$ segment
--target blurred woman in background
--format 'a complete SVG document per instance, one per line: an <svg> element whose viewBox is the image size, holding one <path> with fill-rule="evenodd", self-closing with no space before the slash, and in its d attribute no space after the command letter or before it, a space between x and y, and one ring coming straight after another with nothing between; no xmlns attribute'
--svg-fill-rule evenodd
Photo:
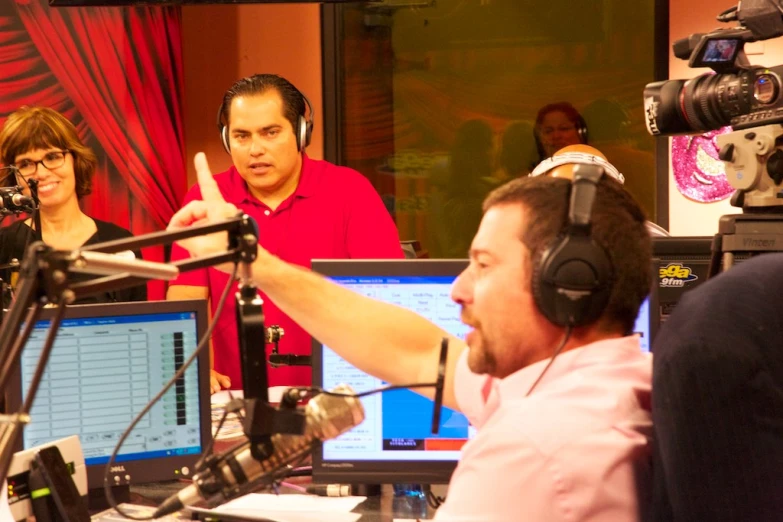
<svg viewBox="0 0 783 522"><path fill-rule="evenodd" d="M569 145L588 144L588 133L585 121L578 111L569 102L559 102L546 105L538 111L535 123L535 136L539 157L539 162L554 155L557 151Z"/></svg>

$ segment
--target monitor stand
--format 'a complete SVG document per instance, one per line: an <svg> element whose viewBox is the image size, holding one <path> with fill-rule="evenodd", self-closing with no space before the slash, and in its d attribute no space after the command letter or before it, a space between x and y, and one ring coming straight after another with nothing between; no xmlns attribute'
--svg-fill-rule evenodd
<svg viewBox="0 0 783 522"><path fill-rule="evenodd" d="M105 510L111 508L106 498L105 491L103 487L93 488L88 490L87 500L89 511L93 513ZM117 486L112 486L111 489L113 496L117 504L126 503L130 503L131 499L129 485L119 485Z"/></svg>
<svg viewBox="0 0 783 522"><path fill-rule="evenodd" d="M355 484L352 488L352 494L358 496L364 496L368 497L381 495L382 485L380 484Z"/></svg>

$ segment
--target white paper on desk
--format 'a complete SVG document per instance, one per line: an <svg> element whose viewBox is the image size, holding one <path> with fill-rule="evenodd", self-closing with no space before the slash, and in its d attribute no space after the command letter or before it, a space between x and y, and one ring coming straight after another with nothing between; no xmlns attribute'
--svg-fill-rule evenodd
<svg viewBox="0 0 783 522"><path fill-rule="evenodd" d="M280 522L311 522L315 520L322 522L353 522L359 519L361 514L351 512L357 505L364 501L366 497L355 496L345 497L323 497L312 495L286 494L281 495L261 493L249 494L229 502L213 510L215 512L250 518L271 519ZM317 518L313 518L313 514L317 514Z"/></svg>

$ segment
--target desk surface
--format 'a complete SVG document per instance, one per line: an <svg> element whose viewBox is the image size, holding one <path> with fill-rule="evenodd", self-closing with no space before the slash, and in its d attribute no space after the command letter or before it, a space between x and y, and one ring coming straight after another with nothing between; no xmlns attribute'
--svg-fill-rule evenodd
<svg viewBox="0 0 783 522"><path fill-rule="evenodd" d="M391 522L396 519L433 518L434 510L428 506L426 499L415 497L394 497L392 485L383 485L380 495L368 496L366 500L357 506L353 511L362 515L357 521L362 522ZM158 505L166 498L186 485L182 482L171 482L159 484L151 484L143 486L131 486L131 503L147 505ZM284 487L280 489L282 494L298 494ZM307 482L300 478L299 483Z"/></svg>

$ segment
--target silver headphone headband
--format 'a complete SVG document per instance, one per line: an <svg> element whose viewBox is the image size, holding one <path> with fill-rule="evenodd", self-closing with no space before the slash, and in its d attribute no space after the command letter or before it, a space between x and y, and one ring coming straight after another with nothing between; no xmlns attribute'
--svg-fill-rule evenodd
<svg viewBox="0 0 783 522"><path fill-rule="evenodd" d="M548 158L539 163L529 175L534 177L545 174L557 167L569 164L574 164L597 165L602 167L605 173L618 181L622 184L625 180L624 176L610 163L606 160L598 156L592 154L580 152L568 152Z"/></svg>

